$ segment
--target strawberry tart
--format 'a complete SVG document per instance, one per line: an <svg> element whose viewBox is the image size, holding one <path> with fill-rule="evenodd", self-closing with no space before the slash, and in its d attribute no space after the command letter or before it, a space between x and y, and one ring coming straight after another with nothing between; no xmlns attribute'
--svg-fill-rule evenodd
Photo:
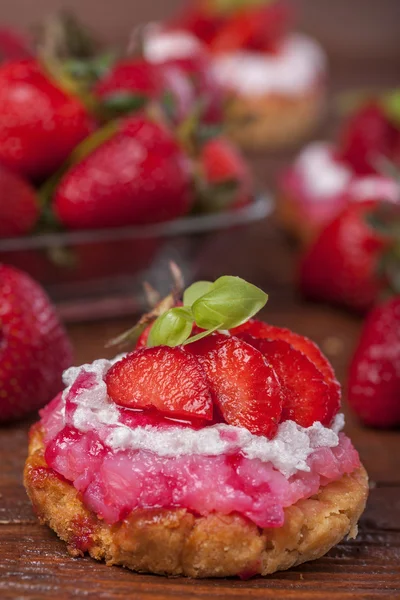
<svg viewBox="0 0 400 600"><path fill-rule="evenodd" d="M328 362L313 342L286 329L272 326L252 318L268 299L261 290L236 277L222 277L214 282L197 282L185 291L182 303L171 297L139 322L140 337L133 352L67 370L64 375L66 389L41 412L41 420L32 428L24 483L40 521L49 525L66 543L73 557L89 553L92 557L141 572L196 577L209 577L265 575L320 557L346 536L354 537L367 497L367 476L354 447L343 431L343 417L340 410L340 387Z"/></svg>
<svg viewBox="0 0 400 600"><path fill-rule="evenodd" d="M212 74L225 92L226 102L226 125L230 134L241 146L252 150L282 147L296 143L313 129L321 115L325 100L326 56L319 44L305 35L292 32L292 12L283 0L226 2L218 0L197 0L182 15L157 33L155 29L146 41L146 55L152 61L168 55L179 56L189 56L198 50L200 42L209 54Z"/></svg>
<svg viewBox="0 0 400 600"><path fill-rule="evenodd" d="M392 176L390 164L400 164L400 128L382 102L372 101L360 107L344 126L337 143L323 142L314 142L305 147L296 158L293 164L284 171L280 179L277 209L279 217L286 230L302 241L308 243L347 206L349 202L370 200L378 198L392 202L400 202L400 185Z"/></svg>

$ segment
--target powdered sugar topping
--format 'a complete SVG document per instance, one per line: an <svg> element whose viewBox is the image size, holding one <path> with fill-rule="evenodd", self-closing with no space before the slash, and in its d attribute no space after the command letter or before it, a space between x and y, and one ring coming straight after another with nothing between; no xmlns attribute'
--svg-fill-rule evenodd
<svg viewBox="0 0 400 600"><path fill-rule="evenodd" d="M352 172L347 166L335 159L334 154L334 146L326 142L313 142L306 146L301 152L297 158L295 164L295 168L299 174L308 193L316 199L324 200L340 194L345 191L352 177Z"/></svg>

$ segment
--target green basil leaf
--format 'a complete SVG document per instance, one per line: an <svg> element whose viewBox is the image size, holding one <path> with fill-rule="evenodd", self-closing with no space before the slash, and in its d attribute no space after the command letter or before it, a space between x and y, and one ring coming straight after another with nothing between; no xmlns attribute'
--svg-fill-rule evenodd
<svg viewBox="0 0 400 600"><path fill-rule="evenodd" d="M150 331L147 345L150 347L164 345L172 347L180 345L190 336L192 330L193 318L188 310L183 307L177 307L169 310L160 316L154 323Z"/></svg>
<svg viewBox="0 0 400 600"><path fill-rule="evenodd" d="M191 307L195 301L204 295L209 292L213 285L213 282L203 281L197 281L190 286L186 289L183 295L183 300L184 306Z"/></svg>
<svg viewBox="0 0 400 600"><path fill-rule="evenodd" d="M192 306L192 311L196 324L200 327L207 330L215 328L224 329L230 329L244 323L264 307L268 299L268 295L255 286L238 277L224 276L216 280L209 292L196 300Z"/></svg>

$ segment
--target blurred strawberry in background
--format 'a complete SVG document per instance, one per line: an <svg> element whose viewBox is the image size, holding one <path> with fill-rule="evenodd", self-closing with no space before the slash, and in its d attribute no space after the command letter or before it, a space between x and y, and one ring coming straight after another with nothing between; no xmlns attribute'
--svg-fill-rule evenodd
<svg viewBox="0 0 400 600"><path fill-rule="evenodd" d="M239 151L229 140L221 136L207 141L201 149L198 164L198 175L197 179L200 209L212 212L232 208L237 208L243 206L252 200L253 184L252 179L248 165Z"/></svg>
<svg viewBox="0 0 400 600"><path fill-rule="evenodd" d="M372 99L364 103L348 118L343 127L339 139L338 158L350 165L356 175L367 175L378 173L382 164L382 159L387 159L392 162L400 164L400 92L396 90L379 98Z"/></svg>
<svg viewBox="0 0 400 600"><path fill-rule="evenodd" d="M285 0L279 0L272 2L264 2L241 0L230 2L223 0L198 0L183 9L181 14L170 22L170 27L189 31L208 46L214 52L229 52L239 49L273 52L292 25L293 10Z"/></svg>
<svg viewBox="0 0 400 600"><path fill-rule="evenodd" d="M243 3L243 7L232 13L214 37L210 45L211 52L229 52L242 49L265 52L274 52L278 50L282 40L286 36L292 25L292 10L285 1L281 0L258 6L248 7Z"/></svg>
<svg viewBox="0 0 400 600"><path fill-rule="evenodd" d="M142 58L128 59L117 62L109 72L98 83L94 89L95 95L106 112L112 116L118 116L130 113L142 109L152 101L158 101L173 123L180 122L188 116L194 105L195 100L193 88L185 74L178 67L151 63Z"/></svg>
<svg viewBox="0 0 400 600"><path fill-rule="evenodd" d="M61 372L72 364L71 346L66 334L56 315L55 310L41 287L23 272L0 263L1 344L0 349L0 422L18 418L42 406L52 399L62 388Z"/></svg>
<svg viewBox="0 0 400 600"><path fill-rule="evenodd" d="M80 100L64 91L51 78L36 59L9 62L0 68L0 162L19 173L35 181L39 181L53 173L65 161L76 145L86 137L93 128L93 120Z"/></svg>
<svg viewBox="0 0 400 600"><path fill-rule="evenodd" d="M179 14L172 19L168 24L171 29L183 30L191 33L207 45L211 43L217 33L224 22L224 15L218 11L212 10L212 4L202 0L198 0L194 2L187 3Z"/></svg>
<svg viewBox="0 0 400 600"><path fill-rule="evenodd" d="M0 238L18 236L30 233L38 221L40 210L39 201L34 188L26 181L16 174L5 167L0 165Z"/></svg>
<svg viewBox="0 0 400 600"><path fill-rule="evenodd" d="M388 301L374 308L368 316L363 327L358 344L350 365L348 379L348 402L363 423L380 428L400 426L400 296L398 295Z"/></svg>
<svg viewBox="0 0 400 600"><path fill-rule="evenodd" d="M307 251L301 262L300 269L300 288L303 294L312 299L323 300L362 312L368 310L384 292L398 292L400 283L399 274L400 212L400 204L377 201L350 203L323 231Z"/></svg>
<svg viewBox="0 0 400 600"><path fill-rule="evenodd" d="M144 115L139 115L128 118L120 124L107 140L102 143L80 162L74 166L63 176L54 196L54 210L61 223L69 229L112 227L165 221L183 216L189 212L192 202L192 178L189 160L172 134L167 128Z"/></svg>

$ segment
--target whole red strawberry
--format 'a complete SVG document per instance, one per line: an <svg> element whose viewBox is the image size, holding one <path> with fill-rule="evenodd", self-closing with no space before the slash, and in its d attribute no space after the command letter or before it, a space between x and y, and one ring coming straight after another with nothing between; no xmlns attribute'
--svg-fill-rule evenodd
<svg viewBox="0 0 400 600"><path fill-rule="evenodd" d="M362 106L348 121L345 125L341 135L339 154L339 159L347 162L358 175L366 175L376 173L379 167L379 161L383 156L392 160L400 144L400 132L390 120L383 107L379 102L371 101Z"/></svg>
<svg viewBox="0 0 400 600"><path fill-rule="evenodd" d="M304 295L314 299L327 301L360 311L367 311L385 289L396 285L398 264L396 249L398 242L398 229L400 221L400 205L385 203L375 201L367 202L351 203L324 229L303 258L300 267L300 288Z"/></svg>
<svg viewBox="0 0 400 600"><path fill-rule="evenodd" d="M66 93L51 81L37 61L29 59L8 63L0 67L0 162L27 177L36 180L40 180L51 174L61 165L78 143L86 137L92 128L92 121L80 100Z"/></svg>
<svg viewBox="0 0 400 600"><path fill-rule="evenodd" d="M252 177L248 165L236 147L232 145L230 141L222 137L217 137L205 143L201 150L199 161L199 181L200 205L210 210L220 210L228 207L235 208L242 206L251 201L252 186Z"/></svg>
<svg viewBox="0 0 400 600"><path fill-rule="evenodd" d="M65 332L58 319L54 309L41 287L23 272L0 263L0 297L1 315L0 319L1 331L0 360L0 423L20 417L31 411L41 407L53 398L62 388L61 376L64 369L70 366L72 361L71 347Z"/></svg>
<svg viewBox="0 0 400 600"><path fill-rule="evenodd" d="M35 191L31 185L19 176L3 166L0 166L0 237L11 237L25 234L30 232L37 222L39 215L39 203Z"/></svg>
<svg viewBox="0 0 400 600"><path fill-rule="evenodd" d="M189 162L176 140L168 129L143 115L138 115L126 119L115 134L67 172L61 180L54 197L54 210L62 224L72 229L109 227L167 221L184 215L190 210L192 197L191 185L192 181Z"/></svg>
<svg viewBox="0 0 400 600"><path fill-rule="evenodd" d="M383 304L377 306L369 314L362 330L359 342L350 365L348 381L348 400L350 405L362 421L368 425L378 427L400 426L400 296L396 296Z"/></svg>
<svg viewBox="0 0 400 600"><path fill-rule="evenodd" d="M193 88L185 74L179 68L165 64L155 64L140 58L138 59L127 59L116 64L113 68L96 86L94 92L105 108L113 114L125 114L136 111L144 106L151 100L156 100L160 102L174 122L178 122L187 117L195 101Z"/></svg>

